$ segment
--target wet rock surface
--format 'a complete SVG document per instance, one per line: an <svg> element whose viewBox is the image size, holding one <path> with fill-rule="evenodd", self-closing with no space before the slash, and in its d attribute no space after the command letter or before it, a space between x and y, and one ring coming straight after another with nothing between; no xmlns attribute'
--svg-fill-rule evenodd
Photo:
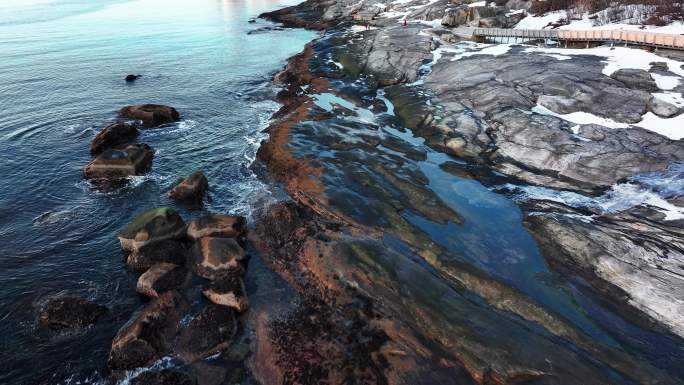
<svg viewBox="0 0 684 385"><path fill-rule="evenodd" d="M142 104L123 107L119 112L119 117L127 119L130 119L142 121L144 126L150 128L176 122L180 120L180 115L175 108L168 106L152 104Z"/></svg>
<svg viewBox="0 0 684 385"><path fill-rule="evenodd" d="M575 55L568 59L527 52L525 47L512 46L505 53L477 54L484 46L468 44L435 52L444 42L432 37L450 34L414 24L405 27L368 4L310 1L269 16L294 26L329 27L326 33L293 58L275 80L285 86L277 98L284 104L267 131L271 139L258 152L270 175L282 185L294 202L274 205L258 217L256 229L247 235L267 265L292 285L301 299L286 317L261 314L256 323L255 376L263 383L497 383L578 384L681 383L681 372L677 367L682 340L676 328L678 311L663 303L680 299L679 251L677 221L666 221L662 211L655 210L642 219L627 219L627 208L605 215L614 186L641 174L662 172L684 157L682 143L635 126L652 107L652 77L637 71L638 81L624 78L628 70L611 77L603 73L605 64L599 57ZM583 111L613 122L617 129L594 124L573 124L559 116ZM535 206L537 193L584 202L588 208ZM446 12L435 2L406 11L443 18ZM634 291L642 282L662 280L665 284L647 288L651 295ZM572 226L554 226L557 215L574 221ZM512 186L526 187L526 194L502 193ZM477 23L497 23L494 16L482 13ZM391 4L384 11L404 11L403 5ZM668 284L676 288L673 294L663 290ZM378 29L362 30L365 22ZM352 32L346 22L358 23Z"/></svg>
<svg viewBox="0 0 684 385"><path fill-rule="evenodd" d="M193 203L201 203L201 202L209 187L208 180L202 171L196 171L176 185L168 194L171 199Z"/></svg>
<svg viewBox="0 0 684 385"><path fill-rule="evenodd" d="M129 143L137 137L139 133L135 127L126 123L115 123L104 128L91 142L90 149L91 154L96 155L101 153L106 150Z"/></svg>
<svg viewBox="0 0 684 385"><path fill-rule="evenodd" d="M154 152L151 147L145 144L134 144L121 149L110 149L103 152L94 160L84 168L84 174L87 179L119 179L136 175L141 175L147 172L151 167Z"/></svg>
<svg viewBox="0 0 684 385"><path fill-rule="evenodd" d="M77 297L63 297L50 299L40 307L38 317L38 323L42 326L56 331L71 330L82 328L94 323L108 311L107 307L97 304L85 299Z"/></svg>
<svg viewBox="0 0 684 385"><path fill-rule="evenodd" d="M152 266L144 273L139 278L136 287L136 291L141 294L151 298L156 298L165 292L174 289L180 289L189 279L187 268L169 263L160 263Z"/></svg>
<svg viewBox="0 0 684 385"><path fill-rule="evenodd" d="M196 241L191 251L191 256L195 273L204 278L213 280L232 275L240 275L245 271L242 262L246 256L245 252L235 239L229 238L220 238L206 237Z"/></svg>
<svg viewBox="0 0 684 385"><path fill-rule="evenodd" d="M245 217L216 214L215 215L207 216L196 219L189 223L187 231L188 238L193 241L204 237L237 238L243 234L245 227Z"/></svg>
<svg viewBox="0 0 684 385"><path fill-rule="evenodd" d="M177 351L180 356L189 361L197 361L227 349L236 333L237 324L233 310L227 307L210 304L206 306L203 310L193 316L192 320L180 330L177 342Z"/></svg>
<svg viewBox="0 0 684 385"><path fill-rule="evenodd" d="M176 211L170 208L163 207L147 210L139 215L119 233L118 238L120 242L122 249L126 251L136 251L148 244L155 242L172 239L180 239L184 237L186 228L184 221Z"/></svg>
<svg viewBox="0 0 684 385"><path fill-rule="evenodd" d="M188 253L188 247L183 241L171 240L165 239L148 243L125 255L124 261L128 268L137 272L143 272L150 268L157 263L167 263L179 265L186 264Z"/></svg>
<svg viewBox="0 0 684 385"><path fill-rule="evenodd" d="M147 365L169 352L171 348L169 341L176 332L177 326L187 305L185 301L177 291L168 291L151 301L140 311L118 332L113 341L107 365L112 369L132 369Z"/></svg>
<svg viewBox="0 0 684 385"><path fill-rule="evenodd" d="M234 310L239 313L243 312L248 309L249 303L246 295L246 291L243 280L236 276L229 276L218 280L212 281L207 288L202 291L203 295L212 302L218 305L226 306Z"/></svg>
<svg viewBox="0 0 684 385"><path fill-rule="evenodd" d="M196 385L197 383L191 376L186 373L177 370L169 369L165 369L158 371L147 371L142 373L130 381L131 385Z"/></svg>

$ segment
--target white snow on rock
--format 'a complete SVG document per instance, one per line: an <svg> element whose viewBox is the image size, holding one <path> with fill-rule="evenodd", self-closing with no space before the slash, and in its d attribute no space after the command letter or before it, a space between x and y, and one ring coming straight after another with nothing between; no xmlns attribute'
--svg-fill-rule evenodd
<svg viewBox="0 0 684 385"><path fill-rule="evenodd" d="M642 121L634 125L651 131L652 131L674 140L679 140L684 138L684 114L679 115L671 118L662 118L649 111L648 113L644 115Z"/></svg>
<svg viewBox="0 0 684 385"><path fill-rule="evenodd" d="M582 49L550 48L532 47L525 50L525 52L533 53L531 52L558 54L567 56L570 55L591 55L604 57L606 64L602 72L608 76L617 70L626 68L641 69L648 71L651 67L651 63L656 62L663 62L667 64L669 71L684 78L684 69L681 67L684 63L663 57L641 49L637 49L622 47L599 46L594 48Z"/></svg>
<svg viewBox="0 0 684 385"><path fill-rule="evenodd" d="M472 7L470 8L477 7L483 7L487 6L487 2L485 1L479 1L477 2L476 2L468 4L468 7Z"/></svg>
<svg viewBox="0 0 684 385"><path fill-rule="evenodd" d="M589 124L595 124L610 128L625 128L629 127L629 124L617 122L607 118L603 118L587 112L576 112L568 114L558 114L539 104L531 109L531 111L543 115L547 115L554 116L572 123L580 125Z"/></svg>
<svg viewBox="0 0 684 385"><path fill-rule="evenodd" d="M551 23L555 23L562 19L567 17L566 11L549 12L548 14L541 16L529 15L521 20L515 27L515 29L543 29Z"/></svg>
<svg viewBox="0 0 684 385"><path fill-rule="evenodd" d="M664 92L662 93L653 93L652 95L657 98L661 100L674 105L680 108L684 108L684 99L681 93L671 92Z"/></svg>
<svg viewBox="0 0 684 385"><path fill-rule="evenodd" d="M680 77L669 76L657 74L650 74L655 80L658 87L662 90L671 90L675 88L679 85L680 81Z"/></svg>

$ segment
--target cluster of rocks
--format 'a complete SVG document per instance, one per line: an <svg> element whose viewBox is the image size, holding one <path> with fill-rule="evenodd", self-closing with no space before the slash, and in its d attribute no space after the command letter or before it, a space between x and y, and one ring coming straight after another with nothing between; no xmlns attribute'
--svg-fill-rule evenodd
<svg viewBox="0 0 684 385"><path fill-rule="evenodd" d="M125 253L124 262L133 272L140 273L135 290L151 300L121 328L113 340L108 362L110 368L116 370L127 370L146 366L164 356L171 355L189 363L195 362L227 349L231 345L237 329L236 315L245 311L249 306L242 277L245 271L246 254L242 246L244 239L244 218L218 214L197 219L186 225L180 215L172 209L163 207L148 210L137 217L119 233L120 244ZM193 314L188 322L180 322L190 308L185 295L191 295L190 284L193 273L204 280L202 293L209 302L204 308Z"/></svg>
<svg viewBox="0 0 684 385"><path fill-rule="evenodd" d="M154 151L149 145L142 143L132 143L139 135L139 128L156 128L179 121L180 115L176 109L168 106L152 104L126 106L119 111L118 117L126 120L139 122L135 125L125 121L113 123L100 131L92 141L90 145L90 153L97 157L84 168L84 174L86 178L105 185L119 181L126 177L146 174L151 168ZM208 180L202 171L196 171L173 188L168 194L171 199L193 203L200 203L208 189Z"/></svg>
<svg viewBox="0 0 684 385"><path fill-rule="evenodd" d="M90 153L97 157L84 168L84 176L89 179L105 181L112 181L135 175L141 175L150 170L154 154L153 149L146 144L132 143L139 135L137 126L126 122L117 122L106 127L96 135L90 146ZM126 106L118 112L119 118L138 121L142 127L151 128L175 122L180 119L179 113L172 107L152 104Z"/></svg>

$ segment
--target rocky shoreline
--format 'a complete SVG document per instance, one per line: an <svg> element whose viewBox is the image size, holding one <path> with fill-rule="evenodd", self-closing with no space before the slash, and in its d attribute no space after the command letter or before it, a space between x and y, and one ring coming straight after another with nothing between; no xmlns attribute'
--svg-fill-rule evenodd
<svg viewBox="0 0 684 385"><path fill-rule="evenodd" d="M682 113L676 107L664 113L651 93L659 70L676 77L666 64L653 62L649 71L621 70L609 76L603 72L605 62L591 54L560 58L522 46L481 46L464 43L447 28L458 25L452 2L396 2L381 5L340 1L310 1L262 16L286 25L326 31L294 58L274 80L284 88L277 97L282 104L257 155L272 178L281 184L293 201L267 208L250 236L264 261L294 287L302 298L286 320L263 317L254 326L259 336L252 370L261 383L479 383L483 384L544 383L681 383L682 374L671 365L680 358L684 296L682 219L671 219L661 206L643 204L612 211L597 204L578 204L551 196L527 196L520 201L521 221L535 240L546 262L576 300L594 298L578 306L594 326L583 326L575 317L526 292L525 283L514 283L463 257L475 246L460 244L462 250L449 248L444 230L467 226L473 213L459 212L438 187L440 177L457 176L460 187L473 180L492 189L513 185L543 188L545 192L562 192L594 202L615 193L616 186L632 186L640 175L667 173L684 158L684 143L635 126L647 112L669 117ZM620 124L620 129L593 124L573 124L561 116L584 111ZM656 345L636 348L631 333L651 333L665 351L658 363ZM633 346L630 353L596 336L608 334L620 346ZM682 202L674 197L664 203L681 212ZM396 12L412 21L403 26ZM438 171L425 163L440 162ZM539 113L541 106L554 114Z"/></svg>

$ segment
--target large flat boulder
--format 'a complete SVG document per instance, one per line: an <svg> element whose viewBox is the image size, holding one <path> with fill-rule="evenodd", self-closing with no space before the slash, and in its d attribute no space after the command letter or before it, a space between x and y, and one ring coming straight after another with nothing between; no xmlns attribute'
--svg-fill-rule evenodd
<svg viewBox="0 0 684 385"><path fill-rule="evenodd" d="M62 330L82 328L91 324L107 312L107 307L97 304L85 299L77 297L63 297L50 299L42 306L39 312L38 321L41 326L54 330Z"/></svg>
<svg viewBox="0 0 684 385"><path fill-rule="evenodd" d="M173 239L180 239L184 237L186 229L184 221L176 211L170 208L163 207L148 210L138 216L120 232L118 236L122 249L126 251L135 251L148 244L162 240Z"/></svg>
<svg viewBox="0 0 684 385"><path fill-rule="evenodd" d="M126 123L118 122L119 123L111 124L98 133L91 143L90 148L91 154L96 155L101 153L106 150L129 143L135 139L139 134L138 130L132 125Z"/></svg>
<svg viewBox="0 0 684 385"><path fill-rule="evenodd" d="M245 252L235 239L229 238L223 238L205 237L196 241L191 251L193 262L193 269L196 274L204 278L212 280L233 275L240 275L244 272L244 268L241 263L245 258Z"/></svg>
<svg viewBox="0 0 684 385"><path fill-rule="evenodd" d="M168 195L171 199L196 203L201 202L209 187L207 178L202 171L197 171L192 174L183 180L170 191Z"/></svg>
<svg viewBox="0 0 684 385"><path fill-rule="evenodd" d="M135 175L142 175L151 168L154 152L152 148L145 144L135 144L127 146L123 149L110 149L103 152L95 159L84 168L84 174L87 179L117 179Z"/></svg>
<svg viewBox="0 0 684 385"><path fill-rule="evenodd" d="M214 214L216 215L205 216L194 220L188 225L187 232L188 238L193 241L204 237L236 238L242 235L244 231L245 222L245 218L241 216L233 216L221 214Z"/></svg>
<svg viewBox="0 0 684 385"><path fill-rule="evenodd" d="M138 105L126 106L119 111L119 117L129 119L140 120L145 127L155 127L166 124L176 122L180 119L180 115L175 108L163 105L151 104Z"/></svg>
<svg viewBox="0 0 684 385"><path fill-rule="evenodd" d="M139 277L136 287L136 291L141 294L151 298L156 298L165 292L174 289L180 289L189 279L188 271L185 267L176 265L171 263L158 263L151 267Z"/></svg>
<svg viewBox="0 0 684 385"><path fill-rule="evenodd" d="M229 307L239 313L243 312L248 309L249 304L243 281L240 277L232 276L216 280L211 282L207 288L202 292L205 297L215 304Z"/></svg>
<svg viewBox="0 0 684 385"><path fill-rule="evenodd" d="M176 352L179 356L188 361L192 362L200 360L219 352L226 350L230 346L237 329L237 323L233 310L227 307L210 304L197 314L193 318L189 323L180 330L177 341Z"/></svg>
<svg viewBox="0 0 684 385"><path fill-rule="evenodd" d="M119 369L128 370L147 365L169 352L172 347L172 342L177 330L177 326L187 306L186 302L178 292L168 291L150 302L140 311L136 313L128 323L121 328L113 340L108 362L108 366L112 369Z"/></svg>

